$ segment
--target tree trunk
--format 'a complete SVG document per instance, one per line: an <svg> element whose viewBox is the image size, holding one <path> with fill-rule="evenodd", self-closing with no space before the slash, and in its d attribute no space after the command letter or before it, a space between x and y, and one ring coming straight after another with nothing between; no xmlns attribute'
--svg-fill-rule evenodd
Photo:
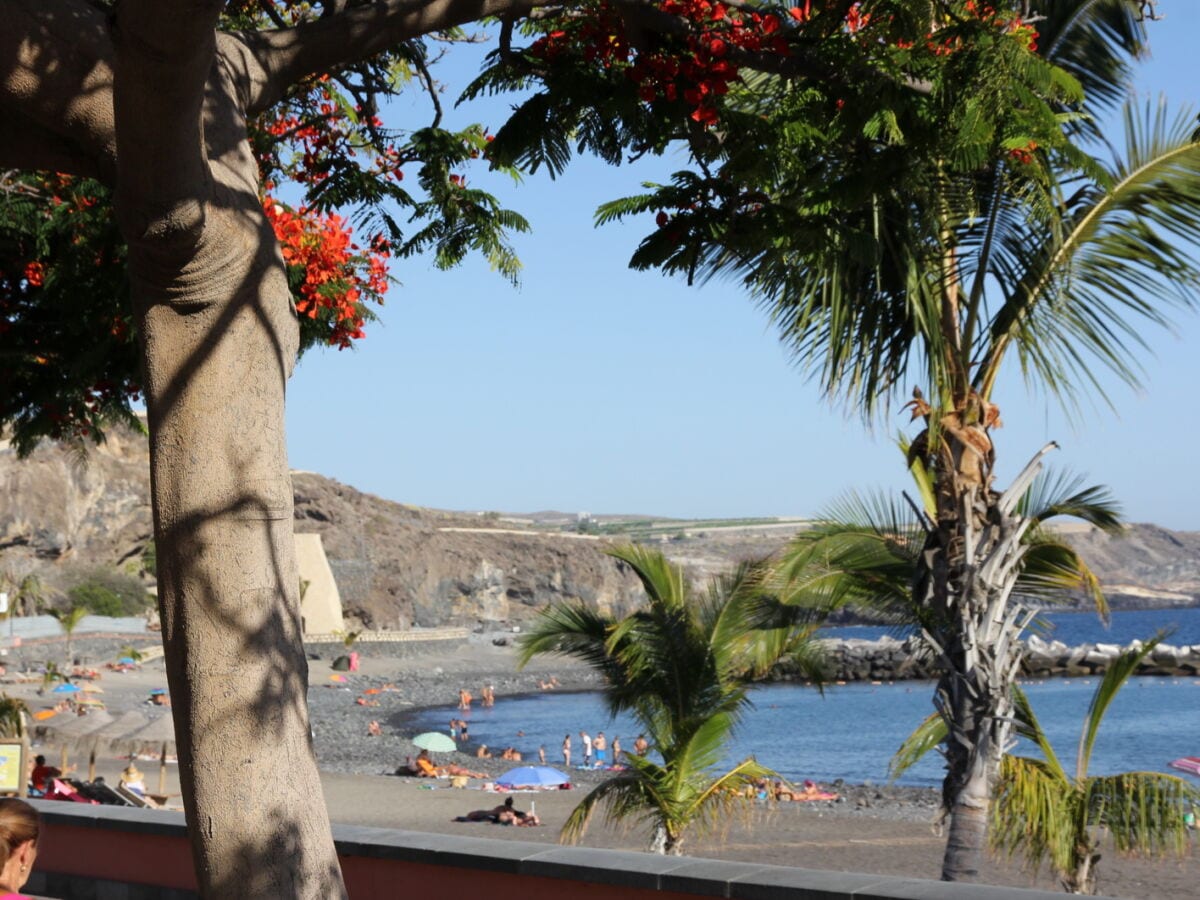
<svg viewBox="0 0 1200 900"><path fill-rule="evenodd" d="M1096 852L1097 848L1088 841L1076 847L1075 855L1076 861L1075 869L1063 881L1063 888L1068 893L1080 895L1094 895L1096 888L1096 864L1100 858L1100 854Z"/></svg>
<svg viewBox="0 0 1200 900"><path fill-rule="evenodd" d="M943 805L950 822L941 878L948 881L976 881L986 843L991 797L1000 762L1009 740L1012 705L1011 691L1022 653L1019 639L1029 617L1019 605L1010 602L1024 553L1021 540L1028 523L1012 511L1041 466L1041 458L1049 447L1037 455L1002 496L991 490L991 443L982 425L962 427L955 415L944 417L943 450L937 456L935 485L938 519L928 536L914 590L916 599L927 609L925 636L938 653L943 670L934 699L948 727Z"/></svg>
<svg viewBox="0 0 1200 900"><path fill-rule="evenodd" d="M297 346L297 328L280 264L255 273L262 280L228 286L217 267L208 262L195 268L199 281L213 285L205 303L181 307L143 281L134 286L143 334L151 442L152 499L159 560L159 602L167 671L178 738L181 780L202 894L208 897L327 897L344 895L310 738L307 708L307 664L302 646L293 533L291 484L285 456L284 386ZM222 229L213 222L204 233L218 244L246 229ZM235 214L250 220L247 209Z"/></svg>
<svg viewBox="0 0 1200 900"><path fill-rule="evenodd" d="M650 852L659 855L666 855L669 843L669 838L667 830L661 823L655 826Z"/></svg>
<svg viewBox="0 0 1200 900"><path fill-rule="evenodd" d="M205 174L192 197L157 198L153 192L190 183L131 179L118 187L118 211L130 250L131 287L142 340L151 452L151 481L163 642L176 731L183 798L202 896L226 898L324 898L345 896L311 742L307 705L308 676L300 622L291 489L284 430L285 383L296 360L298 329L279 250L259 203L257 167L251 155L232 77L219 61L209 66L201 116ZM118 70L118 126L121 122L121 79L148 78L137 66L168 64L172 57L159 55ZM122 156L122 172L139 153L136 145ZM177 12L143 7L169 17Z"/></svg>

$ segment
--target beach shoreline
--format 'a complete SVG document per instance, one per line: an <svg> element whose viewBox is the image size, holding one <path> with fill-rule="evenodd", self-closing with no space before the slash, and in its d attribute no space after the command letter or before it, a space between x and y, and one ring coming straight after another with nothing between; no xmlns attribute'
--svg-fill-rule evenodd
<svg viewBox="0 0 1200 900"><path fill-rule="evenodd" d="M488 779L457 790L449 782L394 775L397 767L415 753L408 724L426 710L455 705L460 686L476 692L484 684L494 684L499 705L517 696L540 693L537 682L557 677L559 692L594 691L600 688L598 676L580 664L560 658L539 658L517 672L513 647L493 645L491 637L473 636L472 640L442 651L401 658L365 650L358 673L334 673L330 653L310 661L309 707L327 809L334 823L555 844L563 823L580 798L611 773L571 768L573 790L514 794L519 809L534 804L544 824L534 829L452 821L471 810L493 808L503 798L480 787L512 766L507 760L482 759L460 752L436 755L439 763L454 762L488 774ZM748 804L745 817L734 817L720 834L689 841L684 850L691 856L930 879L938 878L945 839L936 831L939 795L936 789L841 783L838 802ZM1200 880L1200 861L1193 843L1185 860L1125 860L1107 848L1100 869L1100 893L1142 900L1170 900L1193 895ZM111 713L134 709L153 715L167 712L144 705L150 690L166 685L161 660L126 675L105 672L99 682ZM644 851L649 843L645 827L608 824L597 817L583 842L583 846ZM1001 885L1058 889L1053 878L1029 876L1017 862L989 859L981 872L985 882ZM3 690L36 708L51 702L31 684L7 684ZM125 760L105 754L98 761L98 772L115 783ZM167 793L178 795L178 776L174 765L168 767ZM56 763L59 746L50 740L37 750ZM150 785L156 783L157 763L140 763ZM368 737L367 725L379 720L383 734ZM79 652L89 652L87 638L75 638ZM558 748L547 747L549 763L557 763ZM359 697L380 705L358 705Z"/></svg>

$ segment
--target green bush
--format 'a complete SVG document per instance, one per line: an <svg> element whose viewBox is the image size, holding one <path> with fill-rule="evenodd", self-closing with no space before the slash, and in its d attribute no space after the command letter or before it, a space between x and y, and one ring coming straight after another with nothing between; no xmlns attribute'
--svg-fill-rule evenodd
<svg viewBox="0 0 1200 900"><path fill-rule="evenodd" d="M93 615L119 617L141 615L151 603L151 598L138 578L113 570L96 569L86 573L82 580L68 589L67 594L71 606L86 606Z"/></svg>

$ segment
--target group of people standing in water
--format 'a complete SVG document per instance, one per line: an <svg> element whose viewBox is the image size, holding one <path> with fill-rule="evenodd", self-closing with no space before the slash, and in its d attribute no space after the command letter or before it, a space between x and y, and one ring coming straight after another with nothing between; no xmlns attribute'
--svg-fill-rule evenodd
<svg viewBox="0 0 1200 900"><path fill-rule="evenodd" d="M578 732L583 751L580 768L606 768L620 766L623 751L619 737L613 737L611 744L611 749L603 731L598 731L594 737L585 730ZM572 756L572 734L566 733L561 748L564 767L570 767ZM632 752L636 755L641 756L647 752L649 745L642 733L636 738Z"/></svg>

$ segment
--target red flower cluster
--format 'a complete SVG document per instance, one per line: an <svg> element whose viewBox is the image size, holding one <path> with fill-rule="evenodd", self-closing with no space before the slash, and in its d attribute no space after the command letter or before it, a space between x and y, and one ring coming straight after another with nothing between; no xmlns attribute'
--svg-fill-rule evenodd
<svg viewBox="0 0 1200 900"><path fill-rule="evenodd" d="M375 236L366 252L351 240L351 230L340 216L332 214L325 215L303 208L292 210L268 196L264 201L264 209L278 239L296 298L297 310L302 316L327 322L330 327L327 342L344 350L352 341L366 336L363 330L366 300L382 303L388 282L386 258L390 255L389 243L380 235Z"/></svg>
<svg viewBox="0 0 1200 900"><path fill-rule="evenodd" d="M282 166L284 172L301 184L316 185L327 179L332 159L356 157L366 146L363 136L354 131L364 122L376 129L382 128L384 122L377 116L364 116L362 107L356 107L355 113L359 118L359 125L352 124L346 111L334 101L334 95L327 85L330 76L324 75L312 82L308 94L289 103L292 112L286 112L260 126L280 144L292 147L294 158ZM376 155L372 171L398 181L402 179L400 152L393 146L388 146ZM260 159L260 166L265 172L274 168L272 160Z"/></svg>
<svg viewBox="0 0 1200 900"><path fill-rule="evenodd" d="M1015 161L1025 165L1030 165L1033 161L1033 152L1039 147L1036 141L1031 140L1024 146L1012 149L1008 151L1009 157Z"/></svg>
<svg viewBox="0 0 1200 900"><path fill-rule="evenodd" d="M1024 48L1031 52L1036 51L1038 34L1037 30L1030 24L1024 22L1020 15L1012 15L999 12L990 4L980 3L975 0L966 0L964 7L965 11L980 20L1014 36Z"/></svg>
<svg viewBox="0 0 1200 900"><path fill-rule="evenodd" d="M716 99L729 91L729 84L739 78L738 66L729 58L737 51L764 52L786 55L790 50L780 32L783 24L777 15L730 7L718 0L662 0L661 11L688 21L690 26L680 45L668 46L645 51L634 51L626 40L621 19L612 8L602 3L596 13L568 30L556 30L536 40L528 50L535 58L551 61L578 48L587 61L601 64L604 69L621 68L637 88L638 96L645 103L682 101L690 109L690 118L707 126L717 122ZM811 0L790 11L795 22L806 22L812 15Z"/></svg>

